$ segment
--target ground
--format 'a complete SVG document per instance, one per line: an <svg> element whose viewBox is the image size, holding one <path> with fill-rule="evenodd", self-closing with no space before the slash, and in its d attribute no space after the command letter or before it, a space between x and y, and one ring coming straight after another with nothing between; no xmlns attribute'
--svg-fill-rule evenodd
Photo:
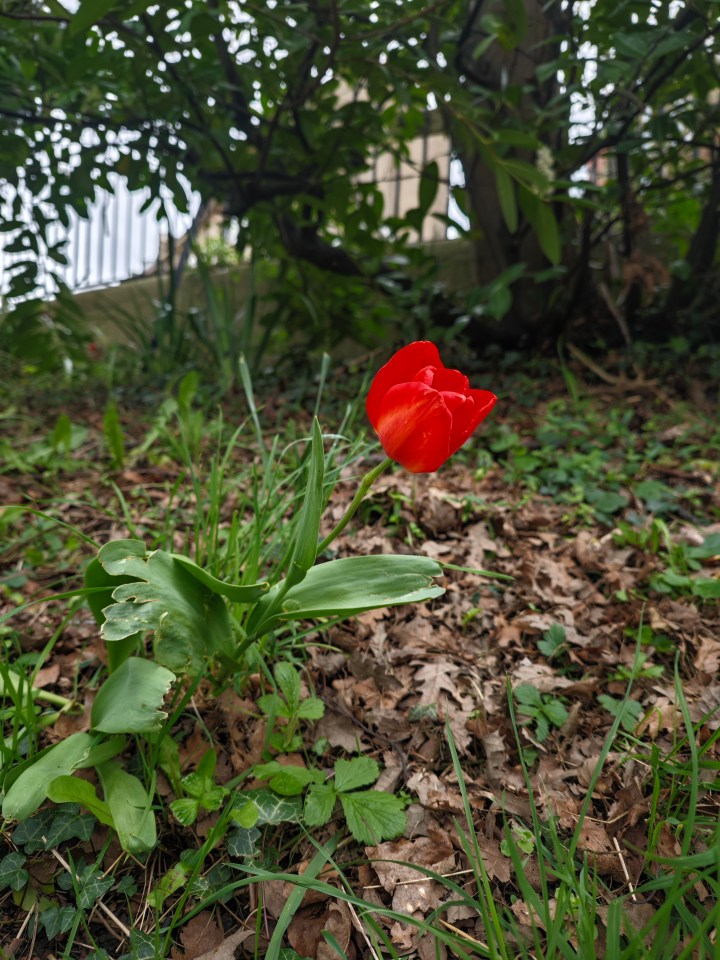
<svg viewBox="0 0 720 960"><path fill-rule="evenodd" d="M0 944L5 956L84 958L94 948L115 956L164 956L229 960L234 956L338 957L558 956L592 956L620 956L711 956L719 880L713 857L718 845L720 509L716 383L703 366L698 372L589 366L581 356L571 367L517 363L497 374L498 407L471 445L433 475L411 476L399 468L382 476L326 557L413 552L443 562L445 594L429 602L376 610L318 631L310 623L266 653L266 663L291 662L302 682L301 700L318 701L292 731L281 701L267 708L274 677L258 665L234 680L210 668L174 724L178 770L187 776L213 748L215 786L257 787L256 765L270 761L323 773L320 781L339 783L343 760L375 760L381 775L373 786L403 799L407 820L401 836L370 844L349 835L343 803L321 827L269 817L248 857L239 848L238 832L218 833L219 808L183 825L168 809L179 793L166 761L155 768L158 845L144 858L126 856L111 829L77 808L50 804L24 824L5 822L0 860ZM36 514L6 509L0 516L5 663L35 674L34 687L72 702L35 730L41 747L90 728L90 710L107 663L106 647L87 605L73 610L54 595L81 586L81 570L107 540L130 537L182 552L207 534L196 525L203 493L182 463L193 442L198 474L207 469L210 412L192 423L193 411L119 402L121 434L107 426L94 395L79 393L47 406L38 395L8 418L14 432L0 477L0 503L34 507ZM308 433L312 401L257 389L262 417L291 441ZM376 446L343 469L323 519L323 535L341 518L362 473L382 456ZM5 794L28 746L17 735L2 757ZM230 485L216 525L225 544L239 496ZM244 418L242 394L224 401L225 423ZM257 450L249 440L234 447L234 459L259 466ZM84 869L99 886L82 898ZM306 894L291 881L300 872L310 888ZM166 879L190 863L175 887ZM6 735L18 725L6 710ZM93 768L78 773L96 786ZM57 811L69 811L63 834ZM133 770L130 744L122 755Z"/></svg>

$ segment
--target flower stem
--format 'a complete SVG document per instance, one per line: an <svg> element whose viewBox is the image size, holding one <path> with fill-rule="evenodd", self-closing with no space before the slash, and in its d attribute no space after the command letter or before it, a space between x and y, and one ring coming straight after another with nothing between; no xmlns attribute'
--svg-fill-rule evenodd
<svg viewBox="0 0 720 960"><path fill-rule="evenodd" d="M374 482L393 462L392 458L387 458L378 465L369 471L362 479L354 497L343 516L336 526L318 546L316 556L320 556L329 545L335 540L348 524L356 512L360 504Z"/></svg>

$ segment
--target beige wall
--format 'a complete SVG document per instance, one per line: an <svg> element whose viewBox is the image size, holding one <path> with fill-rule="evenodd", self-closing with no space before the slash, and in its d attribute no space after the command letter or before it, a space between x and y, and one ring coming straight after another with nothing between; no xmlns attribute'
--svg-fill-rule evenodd
<svg viewBox="0 0 720 960"><path fill-rule="evenodd" d="M101 345L131 340L132 325L144 323L157 309L162 299L163 289L158 276L132 280L116 286L76 294L75 300L93 330L93 334ZM468 289L473 283L473 257L471 245L467 241L440 239L421 245L439 261L439 278L445 281L450 289L460 291ZM249 267L242 265L213 269L213 281L216 286L226 286L230 302L241 309L247 297L249 288ZM178 310L182 313L206 302L202 283L194 270L187 270L183 278L177 301ZM161 281L167 287L167 276Z"/></svg>

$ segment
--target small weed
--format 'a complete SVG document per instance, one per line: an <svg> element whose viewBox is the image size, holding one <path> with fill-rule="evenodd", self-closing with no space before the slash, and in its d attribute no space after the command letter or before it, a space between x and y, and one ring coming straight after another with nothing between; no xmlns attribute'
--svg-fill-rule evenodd
<svg viewBox="0 0 720 960"><path fill-rule="evenodd" d="M552 727L560 728L568 718L569 714L562 701L547 694L543 694L530 684L525 683L515 687L513 693L518 705L518 712L528 718L528 722L534 722L533 734L540 743L546 742Z"/></svg>

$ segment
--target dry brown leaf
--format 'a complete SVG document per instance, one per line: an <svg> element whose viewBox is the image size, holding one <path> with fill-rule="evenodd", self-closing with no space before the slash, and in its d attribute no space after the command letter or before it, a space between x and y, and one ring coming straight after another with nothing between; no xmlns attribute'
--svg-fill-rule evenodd
<svg viewBox="0 0 720 960"><path fill-rule="evenodd" d="M322 941L322 930L326 927L327 917L326 910L315 907L310 907L297 911L287 930L287 940L294 950L303 958L317 958L319 945Z"/></svg>
<svg viewBox="0 0 720 960"><path fill-rule="evenodd" d="M333 901L328 905L324 929L333 935L348 960L353 960L356 953L350 940L353 926L350 908L345 901ZM323 939L319 944L317 950L317 960L338 960L338 952Z"/></svg>
<svg viewBox="0 0 720 960"><path fill-rule="evenodd" d="M481 833L478 836L478 842L482 855L483 863L488 877L497 879L501 883L508 883L512 874L512 863L509 857L502 854L499 841L493 837L487 837Z"/></svg>
<svg viewBox="0 0 720 960"><path fill-rule="evenodd" d="M455 699L460 698L458 689L460 668L456 664L444 659L434 659L420 665L414 676L414 682L419 692L419 704L424 705L439 705L445 701L444 692L449 694Z"/></svg>
<svg viewBox="0 0 720 960"><path fill-rule="evenodd" d="M383 843L373 847L366 848L366 852L384 889L393 896L392 906L395 911L411 915L416 913L424 914L438 906L444 893L444 888L426 876L422 870L415 869L405 863L427 868L438 874L451 873L455 867L455 852L448 835L441 831L433 831L432 836Z"/></svg>
<svg viewBox="0 0 720 960"><path fill-rule="evenodd" d="M700 640L694 662L696 669L709 677L714 678L720 673L720 640L710 636L704 636Z"/></svg>
<svg viewBox="0 0 720 960"><path fill-rule="evenodd" d="M445 810L460 811L464 808L459 790L450 790L447 784L439 779L436 774L428 771L417 771L407 781L408 790L417 794L423 807L433 810Z"/></svg>
<svg viewBox="0 0 720 960"><path fill-rule="evenodd" d="M350 753L355 753L362 744L363 730L353 723L351 719L343 714L339 714L333 711L325 714L315 729L317 739L326 738L332 747L339 747Z"/></svg>
<svg viewBox="0 0 720 960"><path fill-rule="evenodd" d="M610 876L622 883L625 879L619 856L612 843L603 824L586 820L581 827L577 849L590 855L589 859L596 867L600 876Z"/></svg>
<svg viewBox="0 0 720 960"><path fill-rule="evenodd" d="M180 939L183 946L183 953L174 947L171 953L172 960L197 960L203 955L219 947L224 941L225 937L219 918L214 916L209 910L202 912L184 924L180 932Z"/></svg>
<svg viewBox="0 0 720 960"><path fill-rule="evenodd" d="M419 939L417 945L417 950L418 960L447 960L447 949L444 943L438 941L434 935L426 934Z"/></svg>
<svg viewBox="0 0 720 960"><path fill-rule="evenodd" d="M235 952L240 945L254 936L254 931L250 931L240 930L227 938L220 944L200 956L196 956L195 960L235 960Z"/></svg>

